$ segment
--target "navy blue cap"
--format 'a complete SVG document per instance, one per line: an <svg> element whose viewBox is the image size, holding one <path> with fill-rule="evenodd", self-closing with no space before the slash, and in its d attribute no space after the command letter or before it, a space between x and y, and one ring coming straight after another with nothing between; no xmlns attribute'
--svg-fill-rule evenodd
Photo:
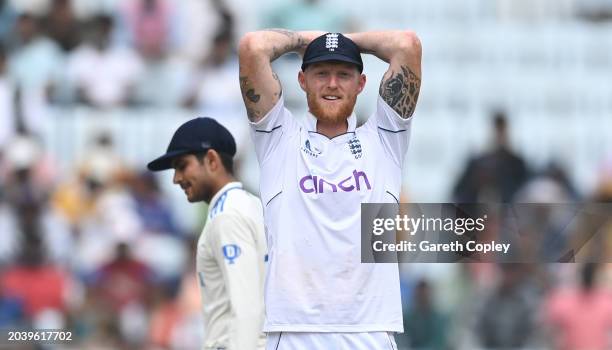
<svg viewBox="0 0 612 350"><path fill-rule="evenodd" d="M304 71L308 64L327 61L338 61L350 63L357 65L360 72L363 72L363 64L359 47L351 40L340 33L327 33L314 39L306 48L304 55L301 69Z"/></svg>
<svg viewBox="0 0 612 350"><path fill-rule="evenodd" d="M236 152L236 145L233 137L229 131L215 120L211 118L204 117L190 120L181 125L175 132L172 138L165 154L150 162L147 166L149 170L154 171L166 170L172 168L172 160L178 156L190 153L204 152L210 149L227 154L233 157Z"/></svg>

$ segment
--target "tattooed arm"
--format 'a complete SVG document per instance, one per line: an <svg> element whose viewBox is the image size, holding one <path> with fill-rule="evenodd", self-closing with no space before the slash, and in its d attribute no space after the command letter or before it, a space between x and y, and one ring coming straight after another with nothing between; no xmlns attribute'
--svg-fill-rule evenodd
<svg viewBox="0 0 612 350"><path fill-rule="evenodd" d="M346 35L358 45L363 53L371 53L389 64L389 68L382 78L379 93L385 102L390 106L403 118L409 118L414 112L419 94L421 82L421 45L419 39L413 32L401 31L385 31L381 32L367 32L350 34Z"/></svg>
<svg viewBox="0 0 612 350"><path fill-rule="evenodd" d="M262 31L247 33L239 42L239 73L240 85L249 120L256 123L271 110L278 101L282 93L282 87L277 75L272 71L271 62L286 53L295 52L302 54L309 42L324 32L295 32L283 29L270 29Z"/></svg>

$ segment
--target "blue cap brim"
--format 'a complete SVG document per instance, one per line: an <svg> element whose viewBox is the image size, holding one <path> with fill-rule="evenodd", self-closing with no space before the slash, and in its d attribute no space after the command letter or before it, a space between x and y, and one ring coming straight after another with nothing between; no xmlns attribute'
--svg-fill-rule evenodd
<svg viewBox="0 0 612 350"><path fill-rule="evenodd" d="M169 152L148 163L147 168L151 171L158 171L167 170L172 168L172 161L175 157L183 155L192 152L188 150L177 150L175 151Z"/></svg>
<svg viewBox="0 0 612 350"><path fill-rule="evenodd" d="M337 61L354 64L358 66L361 73L363 69L362 63L344 55L338 54L326 54L307 60L302 63L302 70L306 69L306 66L314 63L330 61Z"/></svg>

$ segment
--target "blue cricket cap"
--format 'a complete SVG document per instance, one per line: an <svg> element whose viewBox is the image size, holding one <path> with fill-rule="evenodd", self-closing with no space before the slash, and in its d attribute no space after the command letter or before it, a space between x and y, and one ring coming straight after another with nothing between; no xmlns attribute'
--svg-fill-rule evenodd
<svg viewBox="0 0 612 350"><path fill-rule="evenodd" d="M303 72L309 64L327 61L337 61L351 63L357 65L360 73L363 71L363 64L359 47L351 40L340 33L327 33L316 38L306 47L301 68Z"/></svg>
<svg viewBox="0 0 612 350"><path fill-rule="evenodd" d="M165 154L150 162L147 166L149 170L154 171L166 170L172 168L172 161L175 157L191 153L205 152L210 149L227 154L233 157L236 152L236 146L234 138L229 131L215 120L211 118L204 117L190 120L181 125L175 132L172 138Z"/></svg>

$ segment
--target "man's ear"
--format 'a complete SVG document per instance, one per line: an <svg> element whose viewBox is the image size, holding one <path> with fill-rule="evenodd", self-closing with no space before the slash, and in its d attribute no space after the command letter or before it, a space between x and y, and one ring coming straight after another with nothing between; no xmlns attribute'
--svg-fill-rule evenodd
<svg viewBox="0 0 612 350"><path fill-rule="evenodd" d="M305 74L301 69L298 73L298 81L300 86L303 91L306 91L305 80Z"/></svg>
<svg viewBox="0 0 612 350"><path fill-rule="evenodd" d="M366 78L365 74L360 74L358 88L358 93L361 93L363 90L365 86L366 82Z"/></svg>
<svg viewBox="0 0 612 350"><path fill-rule="evenodd" d="M206 153L205 157L204 158L204 163L206 167L209 171L215 171L218 167L221 160L219 155L215 150L211 149L209 149Z"/></svg>

